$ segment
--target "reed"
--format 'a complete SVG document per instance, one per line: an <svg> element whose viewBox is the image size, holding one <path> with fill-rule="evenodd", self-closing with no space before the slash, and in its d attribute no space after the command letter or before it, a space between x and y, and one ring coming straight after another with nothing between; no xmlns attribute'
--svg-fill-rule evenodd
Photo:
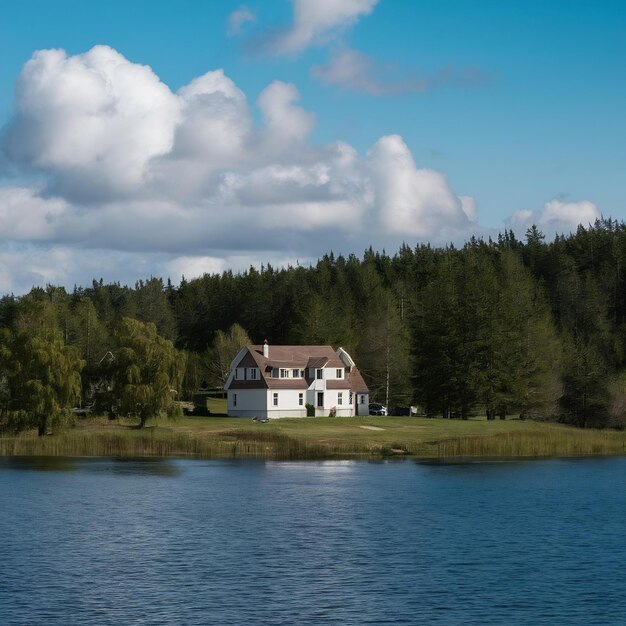
<svg viewBox="0 0 626 626"><path fill-rule="evenodd" d="M364 447L352 444L330 445L309 442L273 432L228 431L200 437L168 430L149 429L141 431L128 430L91 432L71 431L48 437L22 436L0 438L0 456L96 456L129 457L154 456L158 457L249 458L285 460L334 458L364 454Z"/></svg>
<svg viewBox="0 0 626 626"><path fill-rule="evenodd" d="M612 431L580 430L555 428L536 432L518 432L498 433L490 436L476 435L444 440L437 442L437 456L444 457L476 456L481 457L532 457L606 455L618 455L626 453L626 438L623 434Z"/></svg>
<svg viewBox="0 0 626 626"><path fill-rule="evenodd" d="M34 432L0 438L0 455L21 456L77 456L243 458L282 460L303 460L349 458L371 458L393 456L438 457L534 457L626 454L626 433L613 431L582 430L561 425L516 421L504 422L433 420L414 418L351 419L278 420L269 424L251 426L248 422L235 419L213 418L182 419L175 422L158 422L152 427L137 429L132 422L111 422L105 418L94 418L80 424L75 428L38 438Z"/></svg>

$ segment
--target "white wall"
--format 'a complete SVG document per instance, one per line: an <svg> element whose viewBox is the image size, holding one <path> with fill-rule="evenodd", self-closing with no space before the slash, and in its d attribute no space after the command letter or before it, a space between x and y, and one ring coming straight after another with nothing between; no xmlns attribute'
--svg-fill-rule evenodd
<svg viewBox="0 0 626 626"><path fill-rule="evenodd" d="M353 405L348 404L350 393L348 389L339 390L317 389L314 384L310 390L292 390L250 389L228 390L228 416L280 418L284 417L306 417L306 403L312 404L315 408L315 416L328 416L331 408L335 407L337 416L368 415L368 395L363 393L365 402L357 407L356 403L362 394L353 394ZM320 391L324 393L324 402L322 407L317 407L317 393ZM278 393L278 406L273 406L273 393ZM343 395L343 405L338 405L338 395L340 391ZM303 393L303 406L299 405L299 393ZM233 405L233 395L237 393L237 407Z"/></svg>
<svg viewBox="0 0 626 626"><path fill-rule="evenodd" d="M294 390L241 389L228 391L228 415L230 416L272 418L285 417L306 417L306 409L307 395L306 390ZM273 406L273 393L278 393L278 406ZM299 393L303 393L303 405L299 405ZM235 408L233 395L237 393L237 405Z"/></svg>
<svg viewBox="0 0 626 626"><path fill-rule="evenodd" d="M234 390L232 389L227 391L228 413L229 416L249 416L260 415L266 409L267 401L267 389L242 389ZM234 407L234 398L235 394L237 398L237 405Z"/></svg>

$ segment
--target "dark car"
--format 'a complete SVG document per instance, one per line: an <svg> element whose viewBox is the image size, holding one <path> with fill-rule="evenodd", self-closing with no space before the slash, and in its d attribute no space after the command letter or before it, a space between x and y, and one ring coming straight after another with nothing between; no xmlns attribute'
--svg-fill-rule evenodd
<svg viewBox="0 0 626 626"><path fill-rule="evenodd" d="M393 407L389 412L389 415L394 416L410 416L411 414L411 407L407 406L395 406L397 407Z"/></svg>
<svg viewBox="0 0 626 626"><path fill-rule="evenodd" d="M384 405L377 403L369 403L369 415L386 416L387 414L387 409Z"/></svg>

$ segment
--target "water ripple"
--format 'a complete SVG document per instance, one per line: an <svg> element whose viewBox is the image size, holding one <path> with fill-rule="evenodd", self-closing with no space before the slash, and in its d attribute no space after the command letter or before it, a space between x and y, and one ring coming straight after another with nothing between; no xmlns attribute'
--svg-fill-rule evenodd
<svg viewBox="0 0 626 626"><path fill-rule="evenodd" d="M626 458L608 460L560 461L498 465L423 466L410 463L287 463L90 459L0 459L0 624L121 624L286 624L624 624L626 613L626 586L622 573L626 550Z"/></svg>

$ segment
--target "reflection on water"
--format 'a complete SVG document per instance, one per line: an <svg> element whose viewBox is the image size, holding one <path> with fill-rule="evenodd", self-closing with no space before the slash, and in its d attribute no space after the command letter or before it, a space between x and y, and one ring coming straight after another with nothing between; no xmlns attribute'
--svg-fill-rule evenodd
<svg viewBox="0 0 626 626"><path fill-rule="evenodd" d="M377 463L346 461L334 462L195 461L163 459L94 459L16 458L0 460L0 623L19 624L321 624L623 624L626 611L626 585L622 574L626 553L626 462L625 458L467 465L421 465L406 461Z"/></svg>
<svg viewBox="0 0 626 626"><path fill-rule="evenodd" d="M144 457L132 458L96 458L37 456L18 456L14 457L0 457L0 471L7 470L48 472L64 472L101 473L127 475L178 476L180 472L180 467L170 459Z"/></svg>

